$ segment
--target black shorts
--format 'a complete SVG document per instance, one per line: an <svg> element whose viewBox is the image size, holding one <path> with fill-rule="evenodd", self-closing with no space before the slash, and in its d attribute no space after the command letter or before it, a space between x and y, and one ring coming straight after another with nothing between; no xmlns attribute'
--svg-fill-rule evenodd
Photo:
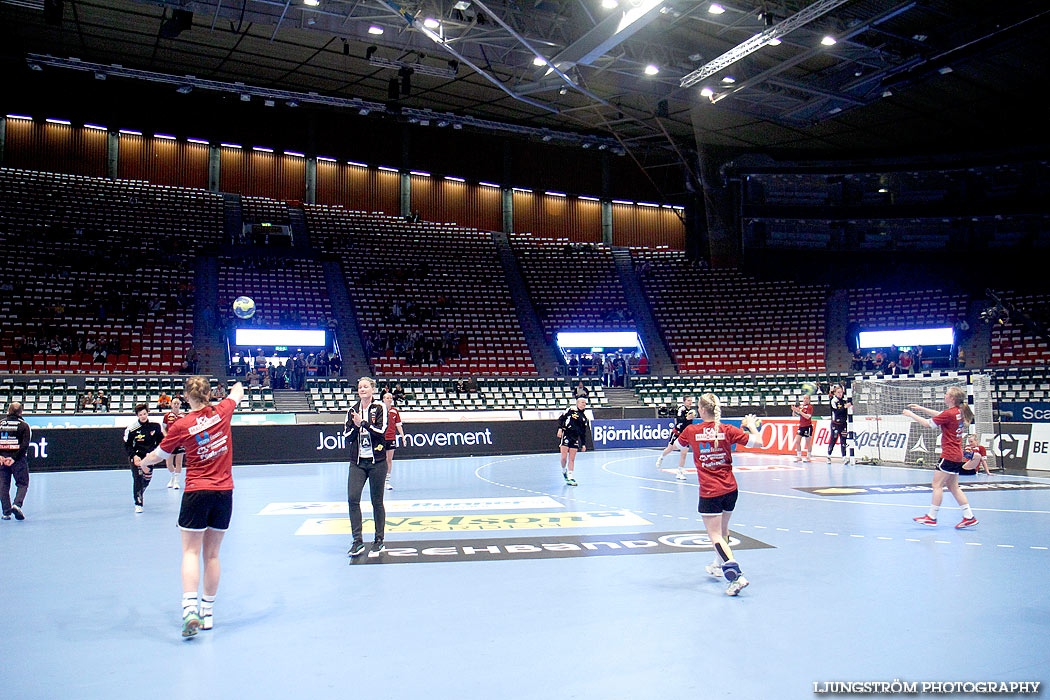
<svg viewBox="0 0 1050 700"><path fill-rule="evenodd" d="M181 447L177 447L169 454L173 455L186 454L185 449L186 448Z"/></svg>
<svg viewBox="0 0 1050 700"><path fill-rule="evenodd" d="M579 450L581 446L581 441L579 438L566 435L560 440L560 446L569 448Z"/></svg>
<svg viewBox="0 0 1050 700"><path fill-rule="evenodd" d="M798 427L797 434L801 437L812 437L813 433L813 426L807 426L805 427Z"/></svg>
<svg viewBox="0 0 1050 700"><path fill-rule="evenodd" d="M682 431L677 428L672 429L672 430L668 444L668 446L674 445L677 446L677 442L681 432Z"/></svg>
<svg viewBox="0 0 1050 700"><path fill-rule="evenodd" d="M945 459L942 458L937 468L940 471L952 474L961 475L976 475L976 470L963 469L967 462L958 462Z"/></svg>
<svg viewBox="0 0 1050 700"><path fill-rule="evenodd" d="M734 489L733 491L719 496L709 497L699 497L698 512L702 514L719 514L723 512L732 512L735 508L739 491Z"/></svg>
<svg viewBox="0 0 1050 700"><path fill-rule="evenodd" d="M220 491L200 490L184 492L178 522L180 529L192 531L203 531L207 529L226 531L229 526L232 514L232 490Z"/></svg>
<svg viewBox="0 0 1050 700"><path fill-rule="evenodd" d="M393 453L397 448L397 439L396 437L392 439L388 439L384 440L384 442L387 452Z"/></svg>

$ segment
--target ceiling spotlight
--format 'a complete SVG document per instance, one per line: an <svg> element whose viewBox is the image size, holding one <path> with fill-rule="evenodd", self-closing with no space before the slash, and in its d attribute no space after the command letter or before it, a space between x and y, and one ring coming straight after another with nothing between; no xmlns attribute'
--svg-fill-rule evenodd
<svg viewBox="0 0 1050 700"><path fill-rule="evenodd" d="M193 88L191 85L180 85L176 90L177 93L182 94L188 94L192 92Z"/></svg>
<svg viewBox="0 0 1050 700"><path fill-rule="evenodd" d="M472 3L468 0L459 0L453 6L455 10L463 11L469 8Z"/></svg>
<svg viewBox="0 0 1050 700"><path fill-rule="evenodd" d="M286 102L286 106L290 108L296 108L299 106L297 101L293 100L290 100Z"/></svg>
<svg viewBox="0 0 1050 700"><path fill-rule="evenodd" d="M532 61L533 65L539 67L547 65L547 60L540 56L536 56Z"/></svg>
<svg viewBox="0 0 1050 700"><path fill-rule="evenodd" d="M34 71L42 71L43 69L41 65L37 63L29 63L29 68Z"/></svg>
<svg viewBox="0 0 1050 700"><path fill-rule="evenodd" d="M708 11L710 14L719 15L725 13L725 8L717 3L713 3L709 6Z"/></svg>
<svg viewBox="0 0 1050 700"><path fill-rule="evenodd" d="M703 55L698 53L694 53L688 57L690 61L695 62L699 62L703 60Z"/></svg>
<svg viewBox="0 0 1050 700"><path fill-rule="evenodd" d="M837 40L833 37L829 35L827 35L822 38L820 43L825 46L832 46L836 44Z"/></svg>
<svg viewBox="0 0 1050 700"><path fill-rule="evenodd" d="M428 18L423 20L424 27L432 30L440 28L440 22L433 18Z"/></svg>
<svg viewBox="0 0 1050 700"><path fill-rule="evenodd" d="M450 124L448 120L441 120L437 122L437 126L440 127L446 127Z"/></svg>
<svg viewBox="0 0 1050 700"><path fill-rule="evenodd" d="M107 79L107 75L103 72L97 70L94 74L95 79L100 80L105 80Z"/></svg>
<svg viewBox="0 0 1050 700"><path fill-rule="evenodd" d="M584 142L582 145L583 150L584 149L590 149L592 144L589 142Z"/></svg>
<svg viewBox="0 0 1050 700"><path fill-rule="evenodd" d="M308 26L312 26L316 23L316 19L312 16L307 18L307 24Z"/></svg>
<svg viewBox="0 0 1050 700"><path fill-rule="evenodd" d="M250 102L251 98L250 94L246 93L241 93L239 97L241 101L246 102Z"/></svg>
<svg viewBox="0 0 1050 700"><path fill-rule="evenodd" d="M569 92L568 91L567 87L564 87L560 88L559 93L561 95L565 95Z"/></svg>
<svg viewBox="0 0 1050 700"><path fill-rule="evenodd" d="M653 76L658 74L660 70L659 67L654 64L650 64L645 67L644 72L646 75Z"/></svg>
<svg viewBox="0 0 1050 700"><path fill-rule="evenodd" d="M777 46L781 44L783 42L778 38L771 38L767 43L767 45L772 46Z"/></svg>
<svg viewBox="0 0 1050 700"><path fill-rule="evenodd" d="M264 102L264 106L269 107L274 107L275 105L275 101L271 99L265 99Z"/></svg>
<svg viewBox="0 0 1050 700"><path fill-rule="evenodd" d="M887 98L892 96L893 94L891 90L888 89L883 91L881 95L883 98Z"/></svg>
<svg viewBox="0 0 1050 700"><path fill-rule="evenodd" d="M303 0L303 4L307 6L314 7L316 7L320 5L320 0Z"/></svg>
<svg viewBox="0 0 1050 700"><path fill-rule="evenodd" d="M609 10L618 8L618 0L602 0L601 4L603 8Z"/></svg>
<svg viewBox="0 0 1050 700"><path fill-rule="evenodd" d="M701 89L700 93L702 96L710 98L714 95L713 89L709 87L705 87Z"/></svg>
<svg viewBox="0 0 1050 700"><path fill-rule="evenodd" d="M730 76L725 76L722 78L722 82L728 84L732 84L736 82L734 77Z"/></svg>
<svg viewBox="0 0 1050 700"><path fill-rule="evenodd" d="M938 74L945 75L953 72L953 68L950 66L944 66L938 69ZM96 76L97 78L97 73Z"/></svg>
<svg viewBox="0 0 1050 700"><path fill-rule="evenodd" d="M381 35L384 33L384 29L377 25L371 25L368 29L368 33L374 35Z"/></svg>
<svg viewBox="0 0 1050 700"><path fill-rule="evenodd" d="M603 143L599 145L598 150L603 151L607 149L608 147L608 145Z"/></svg>
<svg viewBox="0 0 1050 700"><path fill-rule="evenodd" d="M552 140L552 136L548 134L547 134L542 137L542 141L546 142L550 142Z"/></svg>
<svg viewBox="0 0 1050 700"><path fill-rule="evenodd" d="M370 113L370 109L364 107L359 110L359 115L362 116L366 116Z"/></svg>

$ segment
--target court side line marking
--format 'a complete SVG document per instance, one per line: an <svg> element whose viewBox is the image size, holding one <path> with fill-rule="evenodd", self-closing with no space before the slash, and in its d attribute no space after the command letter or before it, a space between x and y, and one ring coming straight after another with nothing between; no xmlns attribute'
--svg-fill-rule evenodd
<svg viewBox="0 0 1050 700"><path fill-rule="evenodd" d="M640 486L639 488L643 489L656 491L668 493L674 493L676 492L666 489L662 489L644 486Z"/></svg>

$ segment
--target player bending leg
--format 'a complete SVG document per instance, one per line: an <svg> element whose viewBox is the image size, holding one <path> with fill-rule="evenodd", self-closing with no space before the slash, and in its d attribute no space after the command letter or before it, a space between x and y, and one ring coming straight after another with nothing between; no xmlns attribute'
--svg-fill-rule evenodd
<svg viewBox="0 0 1050 700"><path fill-rule="evenodd" d="M757 428L755 416L750 415L745 418L747 432L735 426L721 423L721 404L715 394L707 393L700 396L699 411L703 423L690 425L684 429L678 440L681 450L692 449L699 485L699 502L698 509L716 553L715 560L705 568L711 576L724 577L729 583L725 594L735 596L750 583L743 575L728 542L729 534L729 522L738 497L737 483L732 470L732 449L734 444L756 447L761 446L761 438Z"/></svg>
<svg viewBox="0 0 1050 700"><path fill-rule="evenodd" d="M574 464L577 451L586 451L586 440L590 430L589 421L586 415L587 398L579 397L576 401L575 407L568 410L559 419L559 428L557 434L560 444L561 466L565 483L570 486L578 485L574 477Z"/></svg>
<svg viewBox="0 0 1050 700"><path fill-rule="evenodd" d="M967 403L966 390L959 385L948 389L944 397L946 410L940 412L914 404L909 404L909 409L903 410L903 415L929 428L941 430L941 459L933 477L932 488L932 501L928 514L913 518L918 523L935 526L945 487L950 491L962 510L963 520L956 525L956 529L964 529L978 524L966 497L959 486L958 479L960 475L973 475L977 472L972 459L968 461L964 455L962 445L963 436L974 419L974 415ZM916 412L926 413L930 418L920 417Z"/></svg>
<svg viewBox="0 0 1050 700"><path fill-rule="evenodd" d="M677 447L678 437L683 429L697 416L693 406L694 398L690 396L684 396L683 401L676 414L674 427L668 443L656 461L656 468L660 469L664 457ZM686 454L681 452L676 478L680 480L686 480L684 469Z"/></svg>

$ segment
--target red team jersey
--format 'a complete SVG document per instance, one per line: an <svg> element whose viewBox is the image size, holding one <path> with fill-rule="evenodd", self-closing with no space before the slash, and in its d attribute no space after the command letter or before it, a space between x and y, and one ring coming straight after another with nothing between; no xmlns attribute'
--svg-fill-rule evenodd
<svg viewBox="0 0 1050 700"><path fill-rule="evenodd" d="M962 447L962 439L966 428L959 407L952 407L933 417L931 421L941 428L941 458L953 462L965 462Z"/></svg>
<svg viewBox="0 0 1050 700"><path fill-rule="evenodd" d="M183 413L176 414L171 411L164 416L163 420L163 424L165 435L169 431L172 425L178 420L186 415Z"/></svg>
<svg viewBox="0 0 1050 700"><path fill-rule="evenodd" d="M799 417L799 428L808 427L812 427L813 424L811 419L814 407L812 403L808 404L802 403L799 408L801 414Z"/></svg>
<svg viewBox="0 0 1050 700"><path fill-rule="evenodd" d="M692 424L683 429L678 439L679 444L692 449L698 477L701 497L714 497L729 493L737 489L737 483L732 471L732 444L746 445L750 434L738 427L722 423L716 436L713 421L708 421L701 424ZM716 437L718 442L714 444Z"/></svg>
<svg viewBox="0 0 1050 700"><path fill-rule="evenodd" d="M395 407L391 407L388 412L388 425L384 437L387 440L394 440L396 437L396 426L401 423L400 415L398 409Z"/></svg>
<svg viewBox="0 0 1050 700"><path fill-rule="evenodd" d="M225 399L217 404L187 413L169 427L167 435L158 448L170 454L178 447L183 447L186 453L185 462L186 479L185 491L215 490L213 491L233 490L232 467L231 419L236 406L231 399Z"/></svg>

